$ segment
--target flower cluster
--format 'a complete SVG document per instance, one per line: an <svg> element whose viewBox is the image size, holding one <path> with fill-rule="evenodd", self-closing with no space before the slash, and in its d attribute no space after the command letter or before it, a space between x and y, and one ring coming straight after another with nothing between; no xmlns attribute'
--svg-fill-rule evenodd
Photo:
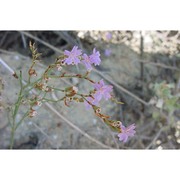
<svg viewBox="0 0 180 180"><path fill-rule="evenodd" d="M76 64L80 63L80 61L79 57L82 53L80 49L79 51L77 46L74 46L71 52L66 50L65 49L64 55L65 55L68 57L65 59L65 63L69 65L72 64L78 65Z"/></svg>
<svg viewBox="0 0 180 180"><path fill-rule="evenodd" d="M95 91L96 89L96 93L94 94L95 100L96 98L99 102L103 97L106 101L107 100L111 98L110 92L112 92L113 87L110 85L105 85L103 79L101 79L100 82L99 82L94 85Z"/></svg>
<svg viewBox="0 0 180 180"><path fill-rule="evenodd" d="M64 50L64 54L66 57L65 61L64 62L68 65L72 64L73 65L75 64L76 65L80 63L84 64L85 68L86 66L87 71L91 71L92 69L92 65L93 63L96 67L96 65L100 65L101 62L100 55L99 51L96 51L95 47L93 50L93 53L92 54L88 56L87 54L83 54L83 56L81 50L76 46L75 45L71 51Z"/></svg>
<svg viewBox="0 0 180 180"><path fill-rule="evenodd" d="M88 110L92 105L98 106L98 105L102 98L104 98L106 100L110 99L112 95L110 94L112 91L113 87L110 85L105 85L103 79L100 80L100 81L94 84L94 90L93 92L95 93L91 94L91 96L87 98L88 103L86 102L85 101L85 105Z"/></svg>
<svg viewBox="0 0 180 180"><path fill-rule="evenodd" d="M103 119L105 123L118 132L118 136L120 141L127 142L128 138L134 136L135 132L135 125L133 124L127 127L127 129L122 123L118 123L121 121L113 121L109 120L109 116L100 113L101 109L99 106L99 102L103 99L107 101L108 100L112 98L111 94L113 90L113 86L109 85L105 85L104 80L102 79L98 82L93 82L91 79L90 83L92 81L94 90L89 94L89 96L84 97L85 99L84 103L87 110L88 109L93 108L94 111L97 116ZM100 53L94 48L92 54L88 56L89 55L85 54L82 55L82 51L76 46L75 45L71 51L64 50L65 59L64 63L68 65L72 64L71 65L83 64L89 73L92 69L92 65L100 65L101 61L100 57ZM111 39L111 33L107 34L107 40ZM79 79L80 78L84 76L78 75ZM79 98L76 98L76 102L77 100ZM107 52L109 53L108 56L111 52ZM74 96L76 93L72 95Z"/></svg>
<svg viewBox="0 0 180 180"><path fill-rule="evenodd" d="M76 46L73 47L71 51L65 50L63 55L59 56L54 63L50 64L45 70L41 76L39 72L37 74L35 66L37 62L40 55L35 47L35 44L30 44L30 49L32 52L32 64L28 72L28 78L26 86L21 83L21 88L17 102L15 104L13 115L12 139L11 146L12 149L13 145L13 139L15 131L24 119L25 117L29 117L33 118L38 114L37 112L43 103L48 102L58 102L63 101L65 106L70 107L73 101L79 103L83 103L87 109L92 109L97 117L101 118L107 126L108 125L114 132L118 133L118 137L120 141L127 142L128 138L134 136L135 132L135 125L133 124L127 127L124 126L120 121L112 120L111 121L110 116L106 115L101 112L100 101L104 100L105 101L111 100L117 103L120 103L114 97L112 93L113 91L113 86L105 84L104 80L102 78L100 81L96 82L89 77L89 75L93 68L93 66L99 66L101 62L100 56L100 52L94 48L92 53L89 55L81 52L83 51ZM74 85L66 87L60 88L55 85L52 85L51 80L56 78L58 82L62 78L74 78L83 79L87 81L91 84L91 90L85 94L81 93L81 89ZM85 74L74 74L67 72L64 66L77 65L80 64L86 68ZM19 121L17 124L15 122L18 110L21 104L22 106L25 101L28 106L28 110L25 114ZM51 97L50 93L54 92L54 91L59 93L59 98L55 99L56 100L49 98ZM38 92L36 96L30 97L27 96L28 94L33 88ZM22 80L22 73L21 70L19 75L15 73L13 76L18 79ZM110 33L108 37L108 39L111 39Z"/></svg>

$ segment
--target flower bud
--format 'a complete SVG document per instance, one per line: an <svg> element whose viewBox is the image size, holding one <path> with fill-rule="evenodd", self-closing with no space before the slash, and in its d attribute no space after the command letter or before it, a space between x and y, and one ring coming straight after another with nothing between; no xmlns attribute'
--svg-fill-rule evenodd
<svg viewBox="0 0 180 180"><path fill-rule="evenodd" d="M114 127L119 127L123 124L119 121L114 121L114 123L113 121L111 125Z"/></svg>
<svg viewBox="0 0 180 180"><path fill-rule="evenodd" d="M38 100L35 102L34 101L33 108L34 110L38 110L42 104L42 102Z"/></svg>
<svg viewBox="0 0 180 180"><path fill-rule="evenodd" d="M94 112L99 114L101 111L100 107L93 105L92 106L94 110Z"/></svg>
<svg viewBox="0 0 180 180"><path fill-rule="evenodd" d="M77 95L78 89L78 88L74 86L70 86L72 87L67 87L65 90L66 93L67 91L66 96L71 97L75 95L76 93Z"/></svg>

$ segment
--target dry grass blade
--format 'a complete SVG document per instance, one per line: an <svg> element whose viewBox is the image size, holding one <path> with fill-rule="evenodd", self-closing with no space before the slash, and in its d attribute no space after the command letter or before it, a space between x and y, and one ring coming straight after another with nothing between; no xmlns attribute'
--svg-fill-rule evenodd
<svg viewBox="0 0 180 180"><path fill-rule="evenodd" d="M161 63L147 62L149 61L140 60L136 60L136 61L144 63L146 66L146 64L149 65L160 67L167 69L176 70L176 71L180 71L180 69L179 69L175 67L169 66Z"/></svg>
<svg viewBox="0 0 180 180"><path fill-rule="evenodd" d="M155 136L151 142L146 148L146 149L150 149L151 147L152 146L153 146L155 142L161 134L162 132L168 130L169 126L165 126L161 128Z"/></svg>
<svg viewBox="0 0 180 180"><path fill-rule="evenodd" d="M155 142L160 135L162 131L162 128L161 128L151 142L146 148L146 149L150 149L151 147Z"/></svg>
<svg viewBox="0 0 180 180"><path fill-rule="evenodd" d="M9 51L2 49L0 49L0 53L1 51L2 53L12 55L21 57L23 59L32 59L30 57L26 56L23 55L17 52Z"/></svg>
<svg viewBox="0 0 180 180"><path fill-rule="evenodd" d="M56 52L61 53L62 53L64 52L59 49L44 41L37 37L36 37L29 33L28 32L20 31L20 33L25 35L43 44Z"/></svg>
<svg viewBox="0 0 180 180"><path fill-rule="evenodd" d="M54 140L40 128L36 123L32 122L31 122L33 126L37 129L49 140L51 145L52 145L53 148L57 149L59 148L53 145L56 144L55 140ZM53 142L53 143L52 144L52 142Z"/></svg>

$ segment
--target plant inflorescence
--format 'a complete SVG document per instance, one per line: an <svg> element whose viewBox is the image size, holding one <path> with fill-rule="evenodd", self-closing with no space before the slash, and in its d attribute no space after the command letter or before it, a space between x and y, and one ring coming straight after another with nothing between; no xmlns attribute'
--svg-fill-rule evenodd
<svg viewBox="0 0 180 180"><path fill-rule="evenodd" d="M35 45L30 42L30 48L32 55L32 63L28 71L28 77L26 85L23 84L22 71L13 74L14 77L19 80L20 88L17 101L12 108L12 112L11 129L11 143L10 148L13 148L14 140L14 135L16 130L26 117L32 118L38 115L38 109L43 103L48 102L58 102L63 101L65 106L69 107L73 101L84 104L87 110L92 109L95 115L101 119L102 119L104 123L112 129L112 131L116 132L118 136L120 141L126 142L128 138L134 136L135 132L135 124L125 127L121 121L117 120L112 120L110 116L102 113L102 109L100 106L100 101L104 99L106 101L113 100L111 101L118 103L122 103L117 101L112 93L113 91L113 86L105 84L104 80L102 79L97 82L90 78L90 74L93 70L93 66L99 66L101 62L100 53L94 47L92 54L88 55L84 53L76 46L73 47L71 51L65 50L63 55L59 56L55 61L46 68L41 75L36 69L36 65L39 61L39 58L41 54L37 52ZM90 85L90 89L86 93L82 93L80 89L74 85L60 88L55 86L50 83L52 79L58 80L64 78L76 78L88 81ZM85 68L85 73L69 73L64 70L66 66L73 66L75 65L79 65ZM63 96L56 100L49 98L48 94L53 91L61 92ZM21 118L17 117L18 112L23 105L27 107ZM31 93L32 89L36 90L38 94Z"/></svg>

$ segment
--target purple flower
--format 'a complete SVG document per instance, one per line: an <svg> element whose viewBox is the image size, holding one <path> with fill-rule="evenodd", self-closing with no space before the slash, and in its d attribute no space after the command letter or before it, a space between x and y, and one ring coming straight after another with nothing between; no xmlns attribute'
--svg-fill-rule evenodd
<svg viewBox="0 0 180 180"><path fill-rule="evenodd" d="M93 105L98 106L99 101L97 99L90 97L85 98L88 100L83 103L85 103L86 110L87 109L91 108L91 106L87 101L88 101Z"/></svg>
<svg viewBox="0 0 180 180"><path fill-rule="evenodd" d="M92 64L90 57L85 54L84 53L83 58L84 60L81 61L85 66L87 70L87 71L91 71L92 69L91 63Z"/></svg>
<svg viewBox="0 0 180 180"><path fill-rule="evenodd" d="M104 53L106 57L107 56L110 56L111 54L111 50L109 49L105 49Z"/></svg>
<svg viewBox="0 0 180 180"><path fill-rule="evenodd" d="M90 60L90 62L92 62L96 67L96 65L100 65L101 59L100 60L100 55L99 51L96 51L95 47L93 50L93 54L89 56Z"/></svg>
<svg viewBox="0 0 180 180"><path fill-rule="evenodd" d="M65 63L69 64L68 65L72 64L76 64L80 63L80 59L77 57L80 56L82 54L80 48L79 51L77 46L74 46L72 50L71 51L71 52L66 50L64 51L64 55L69 56L65 59Z"/></svg>
<svg viewBox="0 0 180 180"><path fill-rule="evenodd" d="M121 133L118 134L119 140L125 142L123 143L127 142L128 138L129 137L133 137L136 131L134 129L136 128L135 124L133 124L127 127L127 128L123 125L121 125Z"/></svg>
<svg viewBox="0 0 180 180"><path fill-rule="evenodd" d="M106 33L106 38L107 40L111 40L112 36L113 35L109 32Z"/></svg>
<svg viewBox="0 0 180 180"><path fill-rule="evenodd" d="M113 86L109 85L105 85L103 80L103 79L99 81L101 82L96 83L94 86L94 87L96 91L94 95L95 99L97 99L99 102L102 98L103 96L105 100L109 100L107 99L111 98L111 96L110 92L112 92L112 90Z"/></svg>

